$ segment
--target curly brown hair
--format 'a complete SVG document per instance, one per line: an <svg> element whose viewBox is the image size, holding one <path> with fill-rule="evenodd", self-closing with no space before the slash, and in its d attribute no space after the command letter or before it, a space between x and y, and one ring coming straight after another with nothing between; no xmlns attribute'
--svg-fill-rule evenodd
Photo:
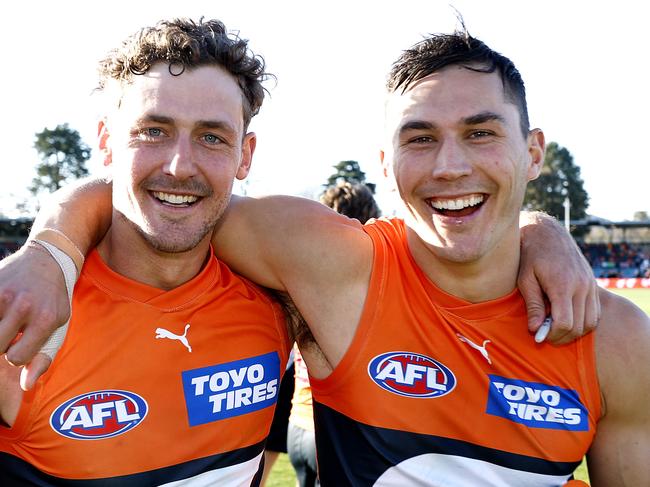
<svg viewBox="0 0 650 487"><path fill-rule="evenodd" d="M372 218L378 218L381 213L371 190L367 185L359 183L355 184L345 181L328 187L320 197L320 202L333 209L339 213L358 220L363 223Z"/></svg>
<svg viewBox="0 0 650 487"><path fill-rule="evenodd" d="M129 83L134 76L145 74L156 62L168 63L170 75L180 75L188 68L193 68L204 65L217 65L228 71L237 81L242 93L244 129L246 130L253 116L258 113L264 98L265 90L261 83L273 75L265 72L264 58L249 51L247 40L240 38L238 34L229 33L223 23L218 20L205 20L201 18L198 22L188 19L163 20L152 26L143 28L123 41L121 46L111 51L99 64L99 83L98 90L103 91L110 79L123 83Z"/></svg>

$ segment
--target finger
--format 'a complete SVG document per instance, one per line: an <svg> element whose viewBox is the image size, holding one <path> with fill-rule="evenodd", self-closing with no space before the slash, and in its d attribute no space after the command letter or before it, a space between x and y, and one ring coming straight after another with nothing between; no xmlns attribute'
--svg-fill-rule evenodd
<svg viewBox="0 0 650 487"><path fill-rule="evenodd" d="M3 316L5 312L9 307L14 298L14 294L10 291L6 289L0 292L0 316Z"/></svg>
<svg viewBox="0 0 650 487"><path fill-rule="evenodd" d="M593 331L597 326L599 321L600 313L599 286L594 283L591 288L587 298L587 302L585 306L585 323L584 332L587 333Z"/></svg>
<svg viewBox="0 0 650 487"><path fill-rule="evenodd" d="M528 323L529 332L536 332L545 318L546 312L546 306L542 291L536 279L520 279L518 286L525 301L527 311Z"/></svg>
<svg viewBox="0 0 650 487"><path fill-rule="evenodd" d="M551 332L548 340L555 345L563 345L571 342L584 334L584 309L586 297L586 293L578 292L574 296L571 302L571 312L572 314L570 322L563 324L559 324L556 329Z"/></svg>
<svg viewBox="0 0 650 487"><path fill-rule="evenodd" d="M23 390L26 391L30 390L35 384L38 378L47 371L51 363L50 357L42 353L37 353L32 361L22 368L20 376L20 385Z"/></svg>
<svg viewBox="0 0 650 487"><path fill-rule="evenodd" d="M574 325L571 332L573 339L577 338L583 335L585 323L585 316L586 304L588 297L588 292L584 292L578 293L574 296L573 303L573 321Z"/></svg>
<svg viewBox="0 0 650 487"><path fill-rule="evenodd" d="M21 338L10 346L6 352L8 360L15 365L26 365L42 347L45 342L56 328L58 324L55 315L47 309L43 309L33 316L28 316Z"/></svg>
<svg viewBox="0 0 650 487"><path fill-rule="evenodd" d="M550 331L546 340L551 342L557 344L570 332L574 325L573 320L573 304L570 293L560 292L548 296L550 303L551 315L553 320Z"/></svg>
<svg viewBox="0 0 650 487"><path fill-rule="evenodd" d="M24 324L29 321L32 307L32 302L24 297L19 296L14 299L6 309L0 321L0 351L8 350L17 343L15 339L20 332ZM23 363L12 361L19 358L17 357L8 356L7 358L13 365L23 365Z"/></svg>

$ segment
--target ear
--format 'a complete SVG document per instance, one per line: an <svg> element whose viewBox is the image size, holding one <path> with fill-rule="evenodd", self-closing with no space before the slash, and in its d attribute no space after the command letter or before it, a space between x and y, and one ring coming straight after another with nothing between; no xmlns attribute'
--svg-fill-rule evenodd
<svg viewBox="0 0 650 487"><path fill-rule="evenodd" d="M110 137L106 124L106 120L103 119L98 122L98 128L97 132L98 140L98 145L103 157L103 162L104 166L109 166L112 162L112 152L109 145L108 141Z"/></svg>
<svg viewBox="0 0 650 487"><path fill-rule="evenodd" d="M384 150L380 150L379 156L382 168L382 172L384 177L386 181L386 187L389 192L397 192L397 184L393 173L392 160L392 155L390 154L387 156Z"/></svg>
<svg viewBox="0 0 650 487"><path fill-rule="evenodd" d="M385 154L383 150L380 150L379 157L380 155L380 161L382 168L382 170L384 177L388 177L388 170L387 166L385 162Z"/></svg>
<svg viewBox="0 0 650 487"><path fill-rule="evenodd" d="M527 175L529 182L537 178L541 172L544 163L545 147L545 137L541 129L535 129L530 130L528 137L528 151L530 158L530 163Z"/></svg>
<svg viewBox="0 0 650 487"><path fill-rule="evenodd" d="M245 135L242 145L241 160L238 168L236 174L236 179L242 180L246 178L249 172L252 163L252 159L256 146L256 133L250 132Z"/></svg>

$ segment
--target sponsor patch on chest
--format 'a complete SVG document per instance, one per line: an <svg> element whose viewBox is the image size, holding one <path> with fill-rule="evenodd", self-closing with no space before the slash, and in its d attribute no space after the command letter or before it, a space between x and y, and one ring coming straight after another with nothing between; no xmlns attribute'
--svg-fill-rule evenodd
<svg viewBox="0 0 650 487"><path fill-rule="evenodd" d="M57 433L70 438L82 440L94 440L108 438L120 435L136 427L145 417L148 411L147 401L135 393L121 390L102 390L79 395L69 400L57 407L50 417L50 425Z"/></svg>
<svg viewBox="0 0 650 487"><path fill-rule="evenodd" d="M408 352L389 352L373 357L368 366L368 372L372 380L379 386L388 391L401 396L425 398L438 397L445 395L452 391L456 384L456 379L451 370L439 362L425 355Z"/></svg>
<svg viewBox="0 0 650 487"><path fill-rule="evenodd" d="M534 382L506 378L495 375L489 375L490 382L486 412L491 415L502 417L529 427L578 431L585 431L589 430L587 410L580 400L578 394L575 390Z"/></svg>
<svg viewBox="0 0 650 487"><path fill-rule="evenodd" d="M182 372L182 380L190 427L245 414L271 406L276 403L280 374L280 361L277 352L267 354L222 364Z"/></svg>

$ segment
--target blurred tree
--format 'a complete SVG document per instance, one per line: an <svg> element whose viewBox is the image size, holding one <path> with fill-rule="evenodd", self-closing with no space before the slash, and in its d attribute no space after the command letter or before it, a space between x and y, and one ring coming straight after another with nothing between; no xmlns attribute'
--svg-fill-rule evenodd
<svg viewBox="0 0 650 487"><path fill-rule="evenodd" d="M38 153L41 161L36 167L37 177L33 178L32 183L29 189L34 195L44 190L53 192L60 188L66 180L83 177L89 173L85 162L90 158L91 150L82 140L78 132L70 127L66 123L51 130L45 127L42 132L35 134L36 138L34 146Z"/></svg>
<svg viewBox="0 0 650 487"><path fill-rule="evenodd" d="M650 220L650 217L647 211L637 211L634 213L633 220L636 221L646 221Z"/></svg>
<svg viewBox="0 0 650 487"><path fill-rule="evenodd" d="M580 175L580 168L574 163L573 158L569 151L555 142L551 142L547 145L544 163L539 177L528 184L523 206L527 210L543 211L563 222L565 209L564 204L568 196L570 204L570 216L572 220L586 218L589 198Z"/></svg>
<svg viewBox="0 0 650 487"><path fill-rule="evenodd" d="M327 181L323 186L325 187L335 185L340 181L345 181L353 184L358 183L364 184L370 188L374 194L375 190L376 184L366 182L365 172L362 171L358 162L353 160L341 161L332 167L336 170L332 175L330 175Z"/></svg>

